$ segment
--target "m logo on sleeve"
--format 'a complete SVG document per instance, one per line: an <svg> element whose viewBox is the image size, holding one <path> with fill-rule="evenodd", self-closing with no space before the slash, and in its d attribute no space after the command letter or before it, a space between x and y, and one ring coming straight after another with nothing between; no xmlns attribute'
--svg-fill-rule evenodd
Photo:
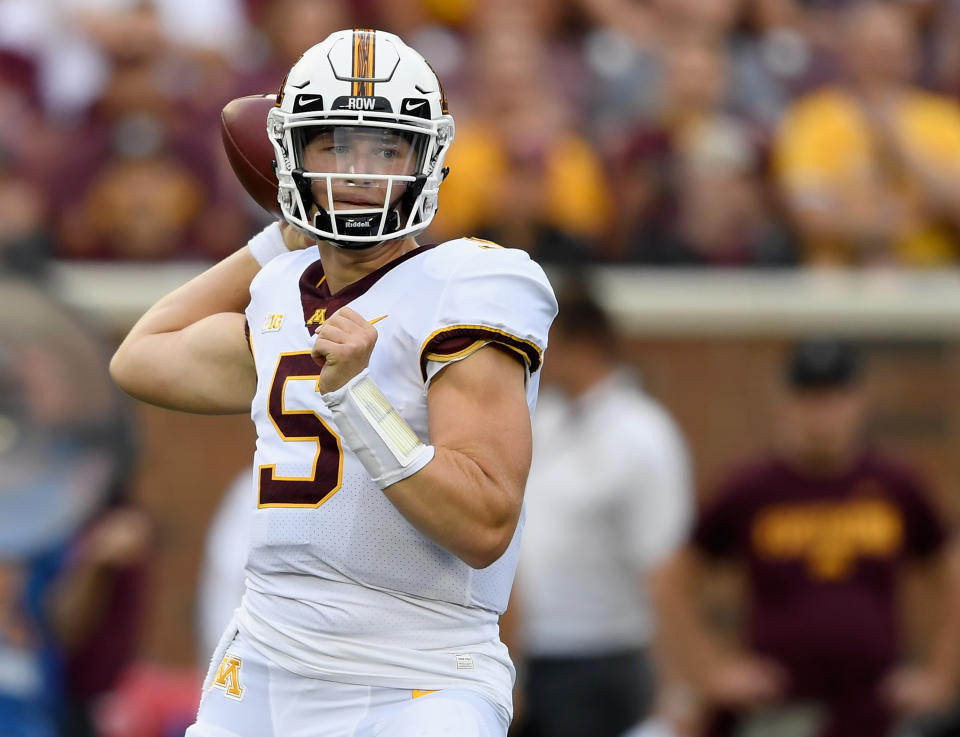
<svg viewBox="0 0 960 737"><path fill-rule="evenodd" d="M224 690L226 696L239 700L243 698L244 689L240 681L240 673L242 665L242 660L238 657L228 654L223 658L214 678L212 686Z"/></svg>

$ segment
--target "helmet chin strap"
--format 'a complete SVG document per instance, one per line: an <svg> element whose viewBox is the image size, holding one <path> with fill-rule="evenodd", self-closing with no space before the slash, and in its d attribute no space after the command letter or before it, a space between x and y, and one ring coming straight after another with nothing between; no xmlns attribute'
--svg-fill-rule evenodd
<svg viewBox="0 0 960 737"><path fill-rule="evenodd" d="M375 235L379 230L381 213L367 215L334 215L336 223L336 232L346 235L355 235L368 236ZM387 212L383 233L384 239L372 242L359 242L334 239L325 239L330 243L339 247L355 250L363 250L380 245L390 239L390 235L399 229L400 215L397 209L392 209ZM317 203L314 203L313 228L329 232L334 231L331 215Z"/></svg>

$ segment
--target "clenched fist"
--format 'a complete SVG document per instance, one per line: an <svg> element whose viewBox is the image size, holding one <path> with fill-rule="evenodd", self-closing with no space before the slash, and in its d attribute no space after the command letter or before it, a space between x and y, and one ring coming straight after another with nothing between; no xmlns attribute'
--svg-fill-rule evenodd
<svg viewBox="0 0 960 737"><path fill-rule="evenodd" d="M322 394L341 388L367 366L379 332L357 312L346 306L338 310L316 330L314 343L311 353L312 357L321 367L318 389Z"/></svg>

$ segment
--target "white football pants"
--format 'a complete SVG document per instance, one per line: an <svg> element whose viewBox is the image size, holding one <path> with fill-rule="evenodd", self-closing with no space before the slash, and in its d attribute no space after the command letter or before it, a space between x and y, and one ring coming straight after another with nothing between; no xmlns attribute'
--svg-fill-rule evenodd
<svg viewBox="0 0 960 737"><path fill-rule="evenodd" d="M425 693L412 690L344 684L300 676L275 665L261 655L238 635L218 650L205 683L197 720L186 732L185 737L506 737L508 725L506 718L496 706L480 693L466 689L449 689Z"/></svg>

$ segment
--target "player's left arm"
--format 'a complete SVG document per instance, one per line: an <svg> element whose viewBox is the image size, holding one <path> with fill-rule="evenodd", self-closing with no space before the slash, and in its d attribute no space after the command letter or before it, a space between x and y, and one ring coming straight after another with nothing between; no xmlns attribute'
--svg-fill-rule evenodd
<svg viewBox="0 0 960 737"><path fill-rule="evenodd" d="M510 544L520 513L525 483L531 459L531 427L525 392L526 368L516 354L489 343L467 357L447 364L432 380L428 392L428 415L431 446L421 444L364 372L377 337L377 330L349 307L341 308L317 330L312 356L322 367L317 387L332 413L346 447L351 447L391 502L420 532L473 567L482 569L499 558ZM408 460L399 466L381 439L392 438L395 449L407 442Z"/></svg>
<svg viewBox="0 0 960 737"><path fill-rule="evenodd" d="M526 369L516 355L489 344L462 360L447 365L431 382L428 397L430 436L435 453L433 460L413 475L386 488L384 492L401 514L426 536L473 567L484 568L497 560L507 549L518 523L531 456L531 427L525 392Z"/></svg>
<svg viewBox="0 0 960 737"><path fill-rule="evenodd" d="M528 376L539 369L550 326L558 308L555 297L544 272L522 252L479 246L471 254L467 243L459 247L468 254L447 277L441 299L410 328L420 347L419 357L427 390L429 445L416 435L370 377L368 367L378 330L349 307L342 307L317 330L312 356L322 367L316 387L332 414L344 447L353 451L374 482L401 513L421 533L475 569L494 563L509 547L520 516L532 445L527 390ZM450 350L451 342L474 340L469 347Z"/></svg>

